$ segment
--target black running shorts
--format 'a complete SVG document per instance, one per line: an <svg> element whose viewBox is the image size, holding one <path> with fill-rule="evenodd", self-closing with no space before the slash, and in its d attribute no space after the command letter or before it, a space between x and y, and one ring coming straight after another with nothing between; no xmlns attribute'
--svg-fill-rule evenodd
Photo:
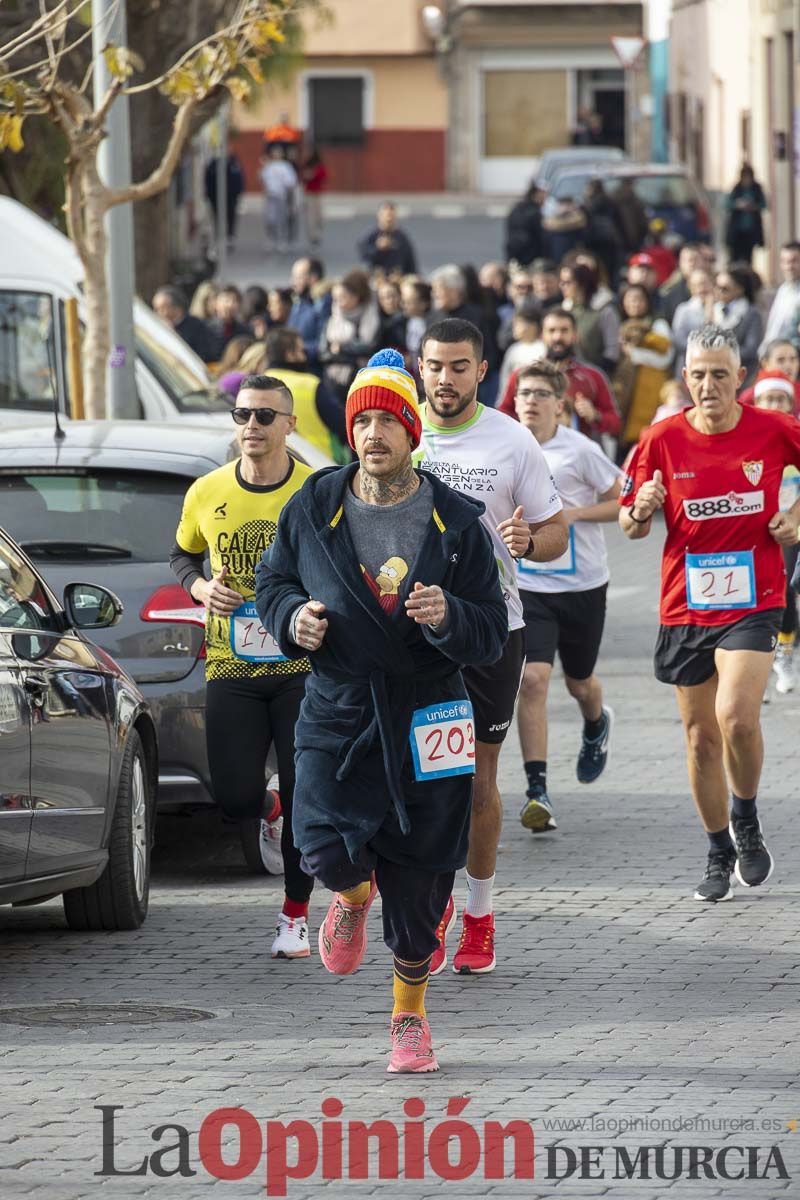
<svg viewBox="0 0 800 1200"><path fill-rule="evenodd" d="M677 686L697 686L709 680L715 672L714 652L718 648L726 650L748 650L770 653L775 649L783 613L782 607L754 612L735 622L721 626L676 625L660 627L654 654L655 675L659 681Z"/></svg>
<svg viewBox="0 0 800 1200"><path fill-rule="evenodd" d="M514 715L514 710L521 683L524 660L524 629L510 631L501 659L490 666L484 667L471 666L462 668L462 674L473 707L476 739L481 742L498 744L504 741Z"/></svg>
<svg viewBox="0 0 800 1200"><path fill-rule="evenodd" d="M587 679L592 675L598 656L605 622L607 584L583 591L554 593L521 591L525 621L526 662L553 664L557 651L566 676L579 681Z"/></svg>

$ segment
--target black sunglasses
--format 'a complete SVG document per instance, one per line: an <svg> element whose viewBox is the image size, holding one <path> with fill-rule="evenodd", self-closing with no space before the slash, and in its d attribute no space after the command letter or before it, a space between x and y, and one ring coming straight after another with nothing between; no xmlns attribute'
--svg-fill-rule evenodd
<svg viewBox="0 0 800 1200"><path fill-rule="evenodd" d="M246 407L234 407L231 412L232 418L237 425L243 426L248 424L251 416L255 416L257 423L263 426L268 426L272 424L277 416L291 416L291 413L286 413L267 407L250 408Z"/></svg>

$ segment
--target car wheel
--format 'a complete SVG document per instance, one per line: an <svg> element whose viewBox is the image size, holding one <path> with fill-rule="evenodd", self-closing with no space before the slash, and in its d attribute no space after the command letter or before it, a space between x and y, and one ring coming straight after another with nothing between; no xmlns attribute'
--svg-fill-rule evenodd
<svg viewBox="0 0 800 1200"><path fill-rule="evenodd" d="M143 922L147 914L149 897L151 826L153 815L146 761L138 732L131 730L123 758L108 848L109 859L103 874L89 887L69 890L62 895L66 920L71 929L119 931L137 929Z"/></svg>

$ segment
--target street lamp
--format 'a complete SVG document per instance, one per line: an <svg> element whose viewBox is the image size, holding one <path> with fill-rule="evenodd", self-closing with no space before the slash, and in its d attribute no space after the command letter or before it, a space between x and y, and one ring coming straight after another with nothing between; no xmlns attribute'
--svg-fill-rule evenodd
<svg viewBox="0 0 800 1200"><path fill-rule="evenodd" d="M423 26L426 33L434 43L437 52L443 55L448 53L452 47L452 37L449 32L449 14L436 4L423 5L421 13Z"/></svg>

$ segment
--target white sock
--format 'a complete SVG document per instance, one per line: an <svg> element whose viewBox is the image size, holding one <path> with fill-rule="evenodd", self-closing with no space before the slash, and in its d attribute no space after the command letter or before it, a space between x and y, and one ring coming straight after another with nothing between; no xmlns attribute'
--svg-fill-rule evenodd
<svg viewBox="0 0 800 1200"><path fill-rule="evenodd" d="M486 916L492 912L492 894L495 875L485 879L476 879L466 872L467 898L464 912L473 917L478 918Z"/></svg>

